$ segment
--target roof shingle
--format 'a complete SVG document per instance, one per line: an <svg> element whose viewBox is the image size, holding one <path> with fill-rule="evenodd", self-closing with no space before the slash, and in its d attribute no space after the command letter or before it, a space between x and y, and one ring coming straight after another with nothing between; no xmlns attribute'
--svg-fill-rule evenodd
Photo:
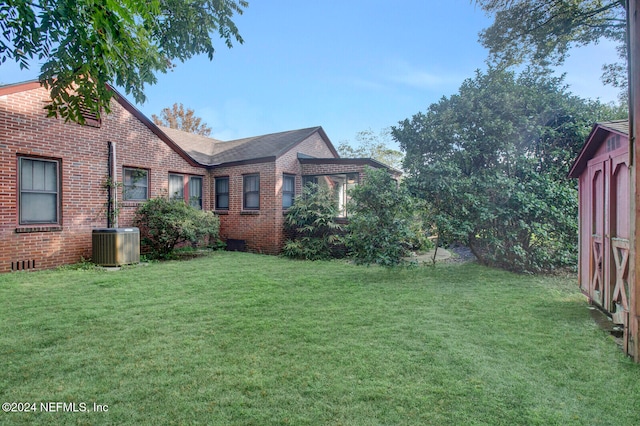
<svg viewBox="0 0 640 426"><path fill-rule="evenodd" d="M324 133L320 126L239 139L226 142L203 136L165 127L159 126L159 128L187 153L200 163L206 165L213 165L266 158L276 158L293 148L297 144L301 142L316 132Z"/></svg>

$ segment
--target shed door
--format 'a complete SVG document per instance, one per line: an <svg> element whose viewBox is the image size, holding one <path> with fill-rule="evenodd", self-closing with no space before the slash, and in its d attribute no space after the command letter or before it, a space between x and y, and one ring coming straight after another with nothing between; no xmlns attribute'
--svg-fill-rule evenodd
<svg viewBox="0 0 640 426"><path fill-rule="evenodd" d="M599 162L589 165L589 173L591 180L590 188L591 192L591 242L590 249L591 253L590 258L590 284L589 295L594 303L604 307L605 294L604 271L605 249L604 245L605 199L605 185L604 162Z"/></svg>
<svg viewBox="0 0 640 426"><path fill-rule="evenodd" d="M624 326L624 351L628 352L628 340L629 300L629 284L628 279L629 257L630 215L630 204L628 155L624 154L611 159L610 215L611 219L610 230L610 243L612 257L610 263L611 270L610 277L612 291L608 309L612 314L613 322Z"/></svg>

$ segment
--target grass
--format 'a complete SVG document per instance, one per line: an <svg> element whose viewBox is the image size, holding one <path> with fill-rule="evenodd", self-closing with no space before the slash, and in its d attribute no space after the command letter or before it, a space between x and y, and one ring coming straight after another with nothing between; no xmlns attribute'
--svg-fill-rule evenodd
<svg viewBox="0 0 640 426"><path fill-rule="evenodd" d="M488 425L633 425L639 423L640 367L624 356L613 340L595 325L573 278L521 276L469 264L396 270L356 266L341 262L296 262L274 257L219 252L205 258L153 264L111 272L90 269L0 274L0 402L37 402L36 413L0 413L0 424L226 424L250 425L293 424L375 425L379 424ZM41 412L40 402L86 403L90 411L95 403L108 406L108 412Z"/></svg>

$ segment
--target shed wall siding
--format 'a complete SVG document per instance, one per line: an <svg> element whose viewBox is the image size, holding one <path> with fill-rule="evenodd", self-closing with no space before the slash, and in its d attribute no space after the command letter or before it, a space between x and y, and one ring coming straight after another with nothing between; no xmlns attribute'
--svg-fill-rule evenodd
<svg viewBox="0 0 640 426"><path fill-rule="evenodd" d="M625 321L621 306L627 309L626 299L627 295L621 295L622 286L620 282L626 279L625 255L628 248L629 231L630 199L628 157L628 137L610 132L609 134L600 138L600 145L591 147L593 154L588 158L584 158L586 165L578 177L579 211L579 285L582 292L594 303L613 316L615 321ZM606 130L595 128L587 143L594 143L593 135Z"/></svg>

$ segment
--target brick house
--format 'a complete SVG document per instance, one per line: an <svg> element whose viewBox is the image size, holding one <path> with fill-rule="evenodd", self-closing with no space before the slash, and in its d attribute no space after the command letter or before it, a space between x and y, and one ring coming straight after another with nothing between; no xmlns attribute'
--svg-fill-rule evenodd
<svg viewBox="0 0 640 426"><path fill-rule="evenodd" d="M306 181L315 181L336 187L341 207L346 203L346 189L361 179L366 166L383 168L387 166L370 159L341 159L321 126L225 142L157 126L117 92L111 105L112 113L98 120L88 116L84 125L47 117L43 107L48 98L48 92L35 81L0 87L0 272L28 269L42 269L75 262L91 256L91 235L93 229L108 226L106 207L108 203L106 184L110 171L115 170L115 180L123 186L118 192L118 226L129 226L136 207L147 198L171 195L200 208L215 211L221 218L221 237L237 248L277 255L283 242L282 228L285 212Z"/></svg>

